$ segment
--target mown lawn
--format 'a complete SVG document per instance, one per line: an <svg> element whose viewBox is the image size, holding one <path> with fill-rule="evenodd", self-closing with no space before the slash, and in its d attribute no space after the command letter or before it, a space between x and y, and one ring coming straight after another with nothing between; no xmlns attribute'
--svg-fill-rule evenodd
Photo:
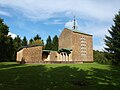
<svg viewBox="0 0 120 90"><path fill-rule="evenodd" d="M108 65L104 65L95 63L75 64L29 64L21 65L16 63L12 63L4 62L5 63L0 63L0 90L120 90L120 67Z"/></svg>

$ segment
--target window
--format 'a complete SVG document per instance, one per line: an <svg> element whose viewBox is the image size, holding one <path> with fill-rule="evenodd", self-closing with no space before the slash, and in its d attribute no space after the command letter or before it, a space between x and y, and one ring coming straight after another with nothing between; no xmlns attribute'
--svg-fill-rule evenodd
<svg viewBox="0 0 120 90"><path fill-rule="evenodd" d="M86 52L82 52L81 55L84 56L86 55Z"/></svg>

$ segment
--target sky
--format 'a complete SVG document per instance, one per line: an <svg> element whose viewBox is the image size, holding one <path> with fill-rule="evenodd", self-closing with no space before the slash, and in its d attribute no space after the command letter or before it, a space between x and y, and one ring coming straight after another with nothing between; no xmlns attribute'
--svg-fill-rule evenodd
<svg viewBox="0 0 120 90"><path fill-rule="evenodd" d="M105 45L104 42L105 35L109 35L108 30L114 24L113 20L116 13L117 14L120 9L120 0L0 0L0 18L4 19L4 23L8 25L9 27L9 35L12 35L13 39L16 35L19 35L22 39L25 35L26 36L28 40L32 38L37 34L39 34L44 41L45 42L49 34L52 38L56 35L60 35L64 28L71 28L73 24L73 20L74 16L76 17L76 21L78 29L80 32L87 33L93 35L93 49L96 50L104 50Z"/></svg>

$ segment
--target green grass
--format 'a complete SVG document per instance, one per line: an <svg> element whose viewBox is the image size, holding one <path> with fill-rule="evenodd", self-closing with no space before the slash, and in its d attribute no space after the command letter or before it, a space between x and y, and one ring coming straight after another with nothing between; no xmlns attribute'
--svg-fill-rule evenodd
<svg viewBox="0 0 120 90"><path fill-rule="evenodd" d="M120 90L120 67L108 65L104 65L95 63L75 64L26 64L22 65L15 63L3 62L5 63L0 63L0 90Z"/></svg>

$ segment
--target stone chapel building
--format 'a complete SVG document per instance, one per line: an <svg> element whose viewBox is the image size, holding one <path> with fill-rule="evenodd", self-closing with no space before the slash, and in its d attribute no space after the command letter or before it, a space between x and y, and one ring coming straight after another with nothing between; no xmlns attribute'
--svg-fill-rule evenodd
<svg viewBox="0 0 120 90"><path fill-rule="evenodd" d="M42 50L43 45L39 45L27 46L21 48L17 53L17 61L20 62L23 60L27 63L54 63L58 62L62 63L66 62L75 63L92 62L93 62L93 48L92 35L84 33L78 31L76 26L75 23L75 18L74 20L74 24L72 29L65 28L62 32L60 36L59 37L59 48L58 46L59 50L58 51Z"/></svg>

